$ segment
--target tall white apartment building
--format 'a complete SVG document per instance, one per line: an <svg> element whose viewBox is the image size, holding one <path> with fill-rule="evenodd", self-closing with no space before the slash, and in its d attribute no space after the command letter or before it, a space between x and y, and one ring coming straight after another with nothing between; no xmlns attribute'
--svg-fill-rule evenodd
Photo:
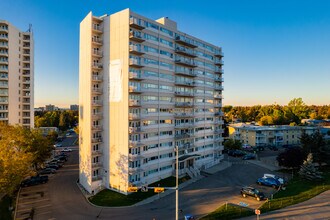
<svg viewBox="0 0 330 220"><path fill-rule="evenodd" d="M28 128L34 127L34 50L33 34L31 27L25 32L19 30L8 22L0 19L0 121L12 124L18 124Z"/></svg>
<svg viewBox="0 0 330 220"><path fill-rule="evenodd" d="M175 174L175 148L179 148L179 175L191 175L198 174L199 170L207 168L221 162L223 148L222 127L223 123L221 110L222 104L223 76L223 55L221 48L179 31L176 22L166 18L150 20L127 9L114 14L97 17L89 13L80 24L80 51L79 104L80 160L80 182L88 192L95 193L104 187L127 194L127 186L149 184Z"/></svg>

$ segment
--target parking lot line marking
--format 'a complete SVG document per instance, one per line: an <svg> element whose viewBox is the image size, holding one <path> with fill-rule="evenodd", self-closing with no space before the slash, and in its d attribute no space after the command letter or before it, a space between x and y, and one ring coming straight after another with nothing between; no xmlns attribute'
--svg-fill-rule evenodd
<svg viewBox="0 0 330 220"><path fill-rule="evenodd" d="M49 199L42 199L40 200L34 201L22 203L19 203L19 205L31 204L45 201L49 201Z"/></svg>

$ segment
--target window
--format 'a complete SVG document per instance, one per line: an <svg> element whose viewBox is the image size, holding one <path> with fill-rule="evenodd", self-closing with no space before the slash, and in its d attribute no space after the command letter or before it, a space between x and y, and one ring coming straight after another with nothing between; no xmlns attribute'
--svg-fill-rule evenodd
<svg viewBox="0 0 330 220"><path fill-rule="evenodd" d="M161 27L160 26L160 31L169 35L169 36L173 36L173 32L165 28Z"/></svg>
<svg viewBox="0 0 330 220"><path fill-rule="evenodd" d="M161 43L170 47L173 47L173 43L162 38L160 38L160 43Z"/></svg>

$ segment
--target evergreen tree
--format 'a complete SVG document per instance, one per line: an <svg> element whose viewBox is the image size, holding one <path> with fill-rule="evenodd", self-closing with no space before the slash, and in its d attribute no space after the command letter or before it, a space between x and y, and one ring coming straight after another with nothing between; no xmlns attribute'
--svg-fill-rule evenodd
<svg viewBox="0 0 330 220"><path fill-rule="evenodd" d="M323 178L322 176L322 172L318 171L318 170L313 163L313 157L312 153L309 153L306 160L304 162L301 166L299 173L300 176L305 179L310 180L319 180Z"/></svg>

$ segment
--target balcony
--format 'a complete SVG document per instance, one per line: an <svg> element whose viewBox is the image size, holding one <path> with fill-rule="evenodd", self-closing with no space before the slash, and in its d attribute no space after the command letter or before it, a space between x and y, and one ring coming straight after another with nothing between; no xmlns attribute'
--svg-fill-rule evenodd
<svg viewBox="0 0 330 220"><path fill-rule="evenodd" d="M194 87L195 85L196 84L192 81L180 81L176 80L175 83L175 85L182 86Z"/></svg>
<svg viewBox="0 0 330 220"><path fill-rule="evenodd" d="M23 92L23 97L30 97L31 95L31 93L29 92L25 92L24 94Z"/></svg>
<svg viewBox="0 0 330 220"><path fill-rule="evenodd" d="M8 57L8 52L2 51L0 51L0 56L3 56ZM0 47L1 47L1 46L0 45Z"/></svg>
<svg viewBox="0 0 330 220"><path fill-rule="evenodd" d="M193 41L187 38L180 36L176 36L175 39L176 42L181 44L192 48L196 48L197 47Z"/></svg>
<svg viewBox="0 0 330 220"><path fill-rule="evenodd" d="M8 62L8 59L0 59L0 64L6 64L7 66Z"/></svg>
<svg viewBox="0 0 330 220"><path fill-rule="evenodd" d="M187 56L193 58L197 57L194 50L183 47L176 47L175 50L176 53L179 54Z"/></svg>
<svg viewBox="0 0 330 220"><path fill-rule="evenodd" d="M223 74L224 73L222 68L218 67L215 68L215 73L219 74Z"/></svg>
<svg viewBox="0 0 330 220"><path fill-rule="evenodd" d="M129 86L129 93L141 93L141 89L137 87L133 86Z"/></svg>
<svg viewBox="0 0 330 220"><path fill-rule="evenodd" d="M174 116L176 118L192 118L193 117L193 113L179 112L180 113L175 113Z"/></svg>
<svg viewBox="0 0 330 220"><path fill-rule="evenodd" d="M223 112L215 112L214 115L217 116L224 116Z"/></svg>
<svg viewBox="0 0 330 220"><path fill-rule="evenodd" d="M102 44L102 40L98 38L92 38L92 43L96 45L101 45Z"/></svg>
<svg viewBox="0 0 330 220"><path fill-rule="evenodd" d="M102 180L102 176L100 175L96 176L94 176L92 177L92 181L97 181Z"/></svg>
<svg viewBox="0 0 330 220"><path fill-rule="evenodd" d="M216 77L215 76L214 81L219 82L224 82L224 78L220 77Z"/></svg>
<svg viewBox="0 0 330 220"><path fill-rule="evenodd" d="M221 67L224 63L222 60L216 59L214 64L217 66L220 66Z"/></svg>
<svg viewBox="0 0 330 220"><path fill-rule="evenodd" d="M221 102L219 103L214 103L214 107L218 107L218 108L222 107L222 103Z"/></svg>
<svg viewBox="0 0 330 220"><path fill-rule="evenodd" d="M140 154L129 154L128 157L129 160L132 161L139 160L144 158L145 157Z"/></svg>
<svg viewBox="0 0 330 220"><path fill-rule="evenodd" d="M190 128L194 127L194 124L192 123L181 123L183 124L179 124L175 125L175 129L181 129Z"/></svg>
<svg viewBox="0 0 330 220"><path fill-rule="evenodd" d="M142 127L129 127L129 131L130 135L132 133L139 133L143 131Z"/></svg>
<svg viewBox="0 0 330 220"><path fill-rule="evenodd" d="M142 80L141 73L129 72L129 79L132 80Z"/></svg>
<svg viewBox="0 0 330 220"><path fill-rule="evenodd" d="M198 74L194 73L192 69L191 70L185 69L176 68L175 71L176 74L185 76L196 77L197 75Z"/></svg>
<svg viewBox="0 0 330 220"><path fill-rule="evenodd" d="M102 126L100 125L92 125L92 130L95 131L102 131Z"/></svg>
<svg viewBox="0 0 330 220"><path fill-rule="evenodd" d="M92 50L92 55L95 57L101 58L103 55L101 51L96 50Z"/></svg>
<svg viewBox="0 0 330 220"><path fill-rule="evenodd" d="M136 55L143 55L144 53L141 48L142 47L140 47L136 45L130 45L129 48L129 52Z"/></svg>
<svg viewBox="0 0 330 220"><path fill-rule="evenodd" d="M140 107L141 105L140 101L138 100L129 100L129 106L132 107Z"/></svg>
<svg viewBox="0 0 330 220"><path fill-rule="evenodd" d="M102 143L102 137L98 137L96 138L92 138L91 141L93 143Z"/></svg>
<svg viewBox="0 0 330 220"><path fill-rule="evenodd" d="M223 86L214 86L215 91L216 90L220 90L220 91L224 89Z"/></svg>
<svg viewBox="0 0 330 220"><path fill-rule="evenodd" d="M216 51L214 55L215 57L219 57L220 58L224 56L224 53L222 51L218 50L219 51Z"/></svg>
<svg viewBox="0 0 330 220"><path fill-rule="evenodd" d="M145 29L144 25L143 27L143 22L139 19L131 17L129 21L130 22L130 26L136 29L141 30Z"/></svg>
<svg viewBox="0 0 330 220"><path fill-rule="evenodd" d="M0 33L8 33L8 26L6 26L2 25L1 27L0 25Z"/></svg>
<svg viewBox="0 0 330 220"><path fill-rule="evenodd" d="M0 71L4 72L8 72L8 67L6 66L0 66Z"/></svg>
<svg viewBox="0 0 330 220"><path fill-rule="evenodd" d="M131 113L130 112L128 116L129 120L138 120L142 117L141 116L140 114Z"/></svg>
<svg viewBox="0 0 330 220"><path fill-rule="evenodd" d="M92 77L92 81L97 82L101 82L102 80L102 76L100 75L93 75Z"/></svg>
<svg viewBox="0 0 330 220"><path fill-rule="evenodd" d="M175 107L179 107L186 108L193 107L193 103L191 102L176 102L175 105Z"/></svg>
<svg viewBox="0 0 330 220"><path fill-rule="evenodd" d="M139 167L131 168L130 166L128 169L129 174L134 174L139 173L144 171L145 170Z"/></svg>
<svg viewBox="0 0 330 220"><path fill-rule="evenodd" d="M140 140L136 140L132 141L134 140L129 140L129 146L132 147L143 146L144 145Z"/></svg>
<svg viewBox="0 0 330 220"><path fill-rule="evenodd" d="M101 100L92 100L92 105L95 106L102 106L102 104L103 104Z"/></svg>
<svg viewBox="0 0 330 220"><path fill-rule="evenodd" d="M132 58L130 58L129 63L130 67L140 68L144 67L143 62L140 60Z"/></svg>
<svg viewBox="0 0 330 220"><path fill-rule="evenodd" d="M174 136L175 140L184 139L189 138L192 136L190 134L186 133L182 134L177 134Z"/></svg>
<svg viewBox="0 0 330 220"><path fill-rule="evenodd" d="M23 43L23 49L29 49L30 47L30 43Z"/></svg>
<svg viewBox="0 0 330 220"><path fill-rule="evenodd" d="M191 92L185 92L179 91L175 91L175 96L190 97L194 96L195 95Z"/></svg>
<svg viewBox="0 0 330 220"><path fill-rule="evenodd" d="M30 55L30 51L28 50L24 50L23 53L23 55L28 56Z"/></svg>
<svg viewBox="0 0 330 220"><path fill-rule="evenodd" d="M92 26L92 30L97 33L102 33L102 29L100 25L93 24Z"/></svg>
<svg viewBox="0 0 330 220"><path fill-rule="evenodd" d="M176 64L182 65L193 68L196 67L197 67L197 66L193 60L181 58L176 58L175 61Z"/></svg>
<svg viewBox="0 0 330 220"><path fill-rule="evenodd" d="M8 49L8 43L7 42L4 42L0 43L0 49ZM1 53L1 52L0 51L0 53Z"/></svg>
<svg viewBox="0 0 330 220"><path fill-rule="evenodd" d="M103 68L103 65L101 63L93 62L92 65L93 70L94 69L98 69L99 70Z"/></svg>
<svg viewBox="0 0 330 220"><path fill-rule="evenodd" d="M102 167L102 163L100 162L94 162L96 163L92 163L92 167L93 169L100 168Z"/></svg>
<svg viewBox="0 0 330 220"><path fill-rule="evenodd" d="M0 40L8 40L8 35L0 35Z"/></svg>
<svg viewBox="0 0 330 220"><path fill-rule="evenodd" d="M101 88L92 88L92 94L96 94L99 95L103 93L101 92L103 92Z"/></svg>
<svg viewBox="0 0 330 220"><path fill-rule="evenodd" d="M100 150L92 150L92 155L94 156L98 156L102 155L102 151Z"/></svg>
<svg viewBox="0 0 330 220"><path fill-rule="evenodd" d="M139 32L134 31L130 31L129 37L131 41L132 40L140 43L145 41L143 38L141 33Z"/></svg>
<svg viewBox="0 0 330 220"><path fill-rule="evenodd" d="M102 113L93 113L92 115L92 119L97 119L95 120L99 119L102 119L103 116Z"/></svg>
<svg viewBox="0 0 330 220"><path fill-rule="evenodd" d="M214 98L217 99L222 99L222 95L220 94L214 94Z"/></svg>

